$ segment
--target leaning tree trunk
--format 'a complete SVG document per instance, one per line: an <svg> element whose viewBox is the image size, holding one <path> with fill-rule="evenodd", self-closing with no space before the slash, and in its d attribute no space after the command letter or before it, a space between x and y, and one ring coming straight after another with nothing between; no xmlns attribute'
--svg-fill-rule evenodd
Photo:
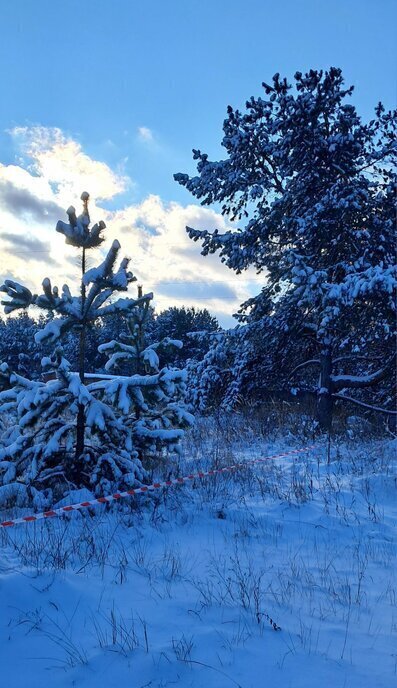
<svg viewBox="0 0 397 688"><path fill-rule="evenodd" d="M330 432L332 427L333 403L332 377L332 350L330 341L323 342L319 359L320 361L320 375L317 406L317 417L321 430L325 432Z"/></svg>
<svg viewBox="0 0 397 688"><path fill-rule="evenodd" d="M77 425L76 430L76 460L84 451L85 429L85 410L83 404L79 403L78 406ZM79 375L83 385L85 382L85 353L86 331L86 323L83 316L79 338ZM85 269L85 247L82 250L82 271L81 294L81 307L82 317L84 313L86 290L83 280Z"/></svg>

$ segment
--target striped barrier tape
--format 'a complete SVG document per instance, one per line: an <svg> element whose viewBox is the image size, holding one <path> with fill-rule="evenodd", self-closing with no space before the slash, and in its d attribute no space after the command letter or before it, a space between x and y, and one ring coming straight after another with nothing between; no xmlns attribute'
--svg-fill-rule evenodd
<svg viewBox="0 0 397 688"><path fill-rule="evenodd" d="M0 522L0 528L4 528L24 523L28 523L63 515L70 512L90 507L94 507L100 504L109 503L124 498L149 492L157 489L166 488L176 485L183 484L197 478L200 479L222 473L235 471L250 465L254 465L269 460L310 451L315 448L315 444L313 446L292 450L279 454L255 459L225 467L204 471L200 471L189 475L155 483L124 491L117 492L113 494L96 498L78 503L57 508L42 512L6 521Z"/></svg>

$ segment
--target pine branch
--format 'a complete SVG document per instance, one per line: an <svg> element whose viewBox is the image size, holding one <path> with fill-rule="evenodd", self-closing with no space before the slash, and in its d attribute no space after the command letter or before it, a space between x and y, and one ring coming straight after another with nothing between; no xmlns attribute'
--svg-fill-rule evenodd
<svg viewBox="0 0 397 688"><path fill-rule="evenodd" d="M376 384L386 378L387 378L396 359L394 354L387 362L385 366L371 374L364 376L345 375L331 376L332 383L335 390L339 390L344 388L357 389L365 388Z"/></svg>

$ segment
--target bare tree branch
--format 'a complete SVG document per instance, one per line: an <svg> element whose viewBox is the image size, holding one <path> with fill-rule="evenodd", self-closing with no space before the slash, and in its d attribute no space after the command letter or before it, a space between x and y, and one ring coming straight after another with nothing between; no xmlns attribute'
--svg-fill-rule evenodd
<svg viewBox="0 0 397 688"><path fill-rule="evenodd" d="M343 400L360 406L376 412L383 413L388 415L397 416L397 411L393 411L379 407L370 405L355 399L351 397L339 394L332 394L333 398Z"/></svg>
<svg viewBox="0 0 397 688"><path fill-rule="evenodd" d="M289 380L298 370L310 365L320 365L320 361L317 359L310 359L300 364L296 367L295 367L293 371L289 374L288 379Z"/></svg>
<svg viewBox="0 0 397 688"><path fill-rule="evenodd" d="M370 356L351 354L347 354L333 359L334 364L342 361L349 360L361 360L369 362L372 361L381 361L383 357L379 356Z"/></svg>

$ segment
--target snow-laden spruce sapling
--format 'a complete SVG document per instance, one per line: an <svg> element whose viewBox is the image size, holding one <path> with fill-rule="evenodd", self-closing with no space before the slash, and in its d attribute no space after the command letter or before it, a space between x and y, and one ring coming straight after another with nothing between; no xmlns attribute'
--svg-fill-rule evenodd
<svg viewBox="0 0 397 688"><path fill-rule="evenodd" d="M55 229L66 237L66 242L81 250L81 273L80 294L73 296L68 286L64 285L61 292L46 278L43 282L43 294L35 294L17 282L7 279L0 289L8 295L9 300L2 301L6 314L34 305L55 316L35 336L36 342L55 345L53 354L42 358L42 369L48 379L32 380L10 369L6 363L0 364L0 413L15 413L17 423L3 432L0 442L0 502L25 503L32 500L36 506L45 506L72 490L85 488L96 494L133 485L145 479L146 473L141 461L143 454L139 438L140 426L129 422L128 394L142 401L150 387L153 400L162 400L167 392L170 405L175 389L182 394L182 373L169 371L120 379L108 374L101 381L86 372L85 341L87 327L97 320L116 314L127 317L146 309L153 295L139 295L137 300L129 297L110 299L119 292L125 291L136 278L128 269L129 260L125 258L116 266L120 245L117 240L113 242L102 263L97 267L86 270L86 251L102 244L105 224L101 222L91 227L88 209L88 193L83 193L83 213L77 218L74 207L68 208L69 223L59 221ZM62 353L61 338L71 331L78 336L79 372L74 372ZM142 422L142 434L147 432ZM176 404L174 414L179 417ZM155 354L153 349L152 368Z"/></svg>

